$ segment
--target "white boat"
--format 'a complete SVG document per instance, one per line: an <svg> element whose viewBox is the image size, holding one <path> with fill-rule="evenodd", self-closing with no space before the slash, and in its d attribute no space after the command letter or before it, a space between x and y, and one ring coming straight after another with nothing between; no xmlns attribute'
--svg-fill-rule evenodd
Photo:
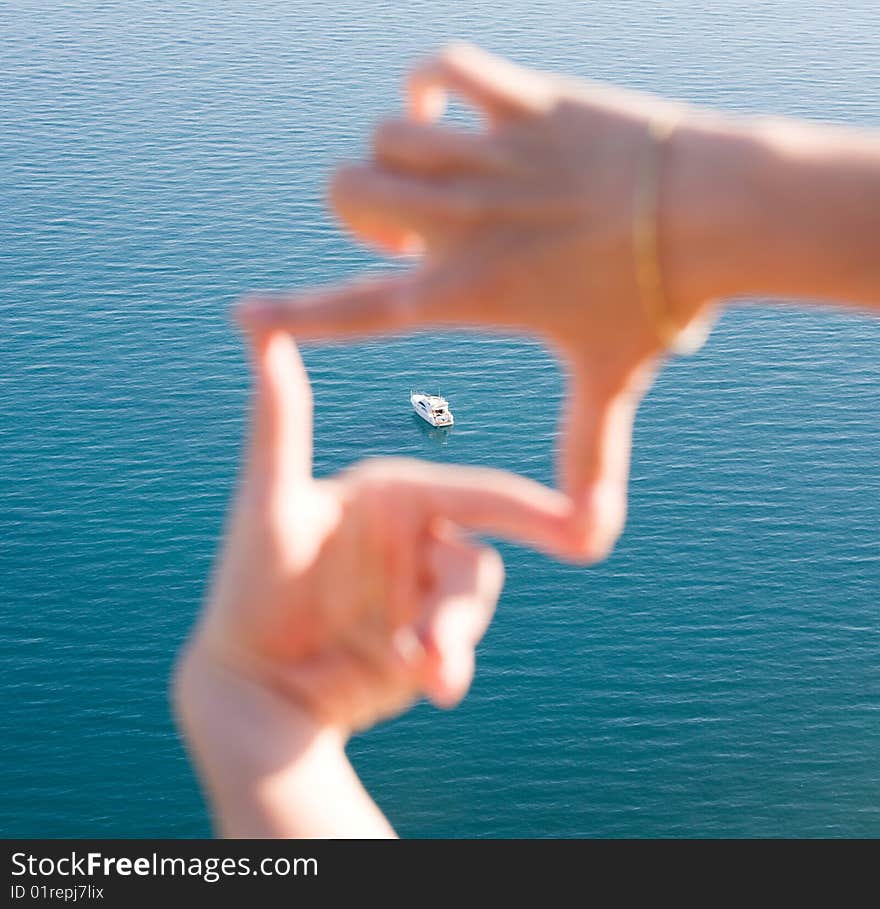
<svg viewBox="0 0 880 909"><path fill-rule="evenodd" d="M455 421L449 409L448 401L443 396L411 392L410 399L415 413L431 425L437 427L451 427Z"/></svg>

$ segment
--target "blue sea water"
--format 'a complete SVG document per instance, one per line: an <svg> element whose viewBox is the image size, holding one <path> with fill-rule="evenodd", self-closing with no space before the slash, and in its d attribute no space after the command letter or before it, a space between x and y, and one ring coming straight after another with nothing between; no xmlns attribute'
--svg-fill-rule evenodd
<svg viewBox="0 0 880 909"><path fill-rule="evenodd" d="M877 126L880 119L880 7L872 0L654 4L643 0L436 2L68 2L0 2L0 793L0 834L22 836L206 836L210 824L169 715L165 688L173 656L198 608L237 465L248 386L247 363L227 311L238 293L256 286L306 286L383 265L344 236L323 209L323 182L333 162L361 153L371 120L399 108L399 79L409 60L448 37L469 38L522 62L649 89L734 110L784 113ZM612 559L592 570L563 566L517 547L502 546L509 576L495 622L480 650L477 680L464 706L446 714L426 706L354 740L350 751L363 780L402 834L413 836L880 836L880 322L812 308L750 305L728 309L703 353L667 367L638 415L629 526ZM305 351L316 394L316 469L325 475L365 455L396 454L504 467L550 482L561 382L559 367L536 342L456 332ZM451 399L458 425L445 439L429 432L409 412L409 387L439 388ZM353 421L349 401L354 386L369 423ZM498 398L522 417L511 427Z"/></svg>

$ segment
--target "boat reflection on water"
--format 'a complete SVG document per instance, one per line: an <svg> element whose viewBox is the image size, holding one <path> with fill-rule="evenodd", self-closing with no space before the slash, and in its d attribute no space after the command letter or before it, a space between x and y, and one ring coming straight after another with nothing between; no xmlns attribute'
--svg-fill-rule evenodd
<svg viewBox="0 0 880 909"><path fill-rule="evenodd" d="M452 431L452 427L432 426L414 413L412 416L413 421L423 435L432 442L439 445L447 445Z"/></svg>

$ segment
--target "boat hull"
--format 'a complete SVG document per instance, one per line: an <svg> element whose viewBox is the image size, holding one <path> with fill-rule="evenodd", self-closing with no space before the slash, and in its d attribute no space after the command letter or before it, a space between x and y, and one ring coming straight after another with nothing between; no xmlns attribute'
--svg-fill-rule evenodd
<svg viewBox="0 0 880 909"><path fill-rule="evenodd" d="M451 428L454 424L454 420L450 420L442 423L432 421L431 419L417 410L414 412L425 422L429 425L436 428Z"/></svg>
<svg viewBox="0 0 880 909"><path fill-rule="evenodd" d="M413 409L416 415L429 425L438 428L448 428L454 425L454 418L450 418L448 422L436 422L414 405Z"/></svg>

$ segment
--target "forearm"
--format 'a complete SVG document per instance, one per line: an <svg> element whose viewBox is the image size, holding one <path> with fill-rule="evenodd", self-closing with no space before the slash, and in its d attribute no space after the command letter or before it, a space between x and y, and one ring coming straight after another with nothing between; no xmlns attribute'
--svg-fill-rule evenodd
<svg viewBox="0 0 880 909"><path fill-rule="evenodd" d="M780 119L744 119L705 116L683 126L668 149L669 185L663 198L676 228L669 232L664 248L675 293L691 307L699 300L743 295L811 299L857 305L880 311L880 134Z"/></svg>
<svg viewBox="0 0 880 909"><path fill-rule="evenodd" d="M296 708L263 687L218 668L210 660L191 652L183 661L175 678L174 699L178 720L212 810L215 828L220 836L238 838L386 838L396 834L361 784L344 752L344 737L335 729L318 726L307 713Z"/></svg>

